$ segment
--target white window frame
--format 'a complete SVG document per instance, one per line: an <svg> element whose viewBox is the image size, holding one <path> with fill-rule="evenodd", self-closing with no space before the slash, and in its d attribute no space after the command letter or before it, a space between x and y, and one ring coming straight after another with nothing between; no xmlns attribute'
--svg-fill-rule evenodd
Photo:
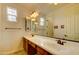
<svg viewBox="0 0 79 59"><path fill-rule="evenodd" d="M45 20L42 16L40 19L40 23L39 24L40 26L44 26L45 24Z"/></svg>
<svg viewBox="0 0 79 59"><path fill-rule="evenodd" d="M7 7L7 17L8 21L15 22L16 22L17 16L17 10L13 8L9 7Z"/></svg>

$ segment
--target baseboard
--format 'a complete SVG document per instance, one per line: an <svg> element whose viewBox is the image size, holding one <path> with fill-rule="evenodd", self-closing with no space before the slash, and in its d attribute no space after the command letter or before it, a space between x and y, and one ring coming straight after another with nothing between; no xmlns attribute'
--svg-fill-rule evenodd
<svg viewBox="0 0 79 59"><path fill-rule="evenodd" d="M8 54L12 54L17 53L24 50L23 47L22 49L16 50L8 53Z"/></svg>

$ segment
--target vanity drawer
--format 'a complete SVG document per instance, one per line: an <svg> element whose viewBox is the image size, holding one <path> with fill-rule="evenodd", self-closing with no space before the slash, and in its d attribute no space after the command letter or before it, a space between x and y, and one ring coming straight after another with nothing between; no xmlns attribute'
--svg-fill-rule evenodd
<svg viewBox="0 0 79 59"><path fill-rule="evenodd" d="M34 48L37 46L33 43L29 41L29 45L30 45Z"/></svg>

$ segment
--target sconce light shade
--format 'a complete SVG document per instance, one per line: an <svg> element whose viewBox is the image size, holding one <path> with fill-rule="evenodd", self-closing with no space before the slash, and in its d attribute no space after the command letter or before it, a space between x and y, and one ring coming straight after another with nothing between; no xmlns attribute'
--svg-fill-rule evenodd
<svg viewBox="0 0 79 59"><path fill-rule="evenodd" d="M36 19L31 19L31 21L36 21Z"/></svg>
<svg viewBox="0 0 79 59"><path fill-rule="evenodd" d="M26 16L26 19L28 19L32 21L36 21L36 19L39 14L40 13L36 11L34 12L29 16Z"/></svg>
<svg viewBox="0 0 79 59"><path fill-rule="evenodd" d="M35 18L39 15L38 12L35 12L29 17L34 18Z"/></svg>

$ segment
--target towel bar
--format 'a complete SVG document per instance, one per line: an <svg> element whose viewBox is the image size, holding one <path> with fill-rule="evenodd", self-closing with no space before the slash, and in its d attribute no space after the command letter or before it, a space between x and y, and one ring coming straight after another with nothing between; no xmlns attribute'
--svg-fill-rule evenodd
<svg viewBox="0 0 79 59"><path fill-rule="evenodd" d="M23 29L21 28L4 28L7 29Z"/></svg>

